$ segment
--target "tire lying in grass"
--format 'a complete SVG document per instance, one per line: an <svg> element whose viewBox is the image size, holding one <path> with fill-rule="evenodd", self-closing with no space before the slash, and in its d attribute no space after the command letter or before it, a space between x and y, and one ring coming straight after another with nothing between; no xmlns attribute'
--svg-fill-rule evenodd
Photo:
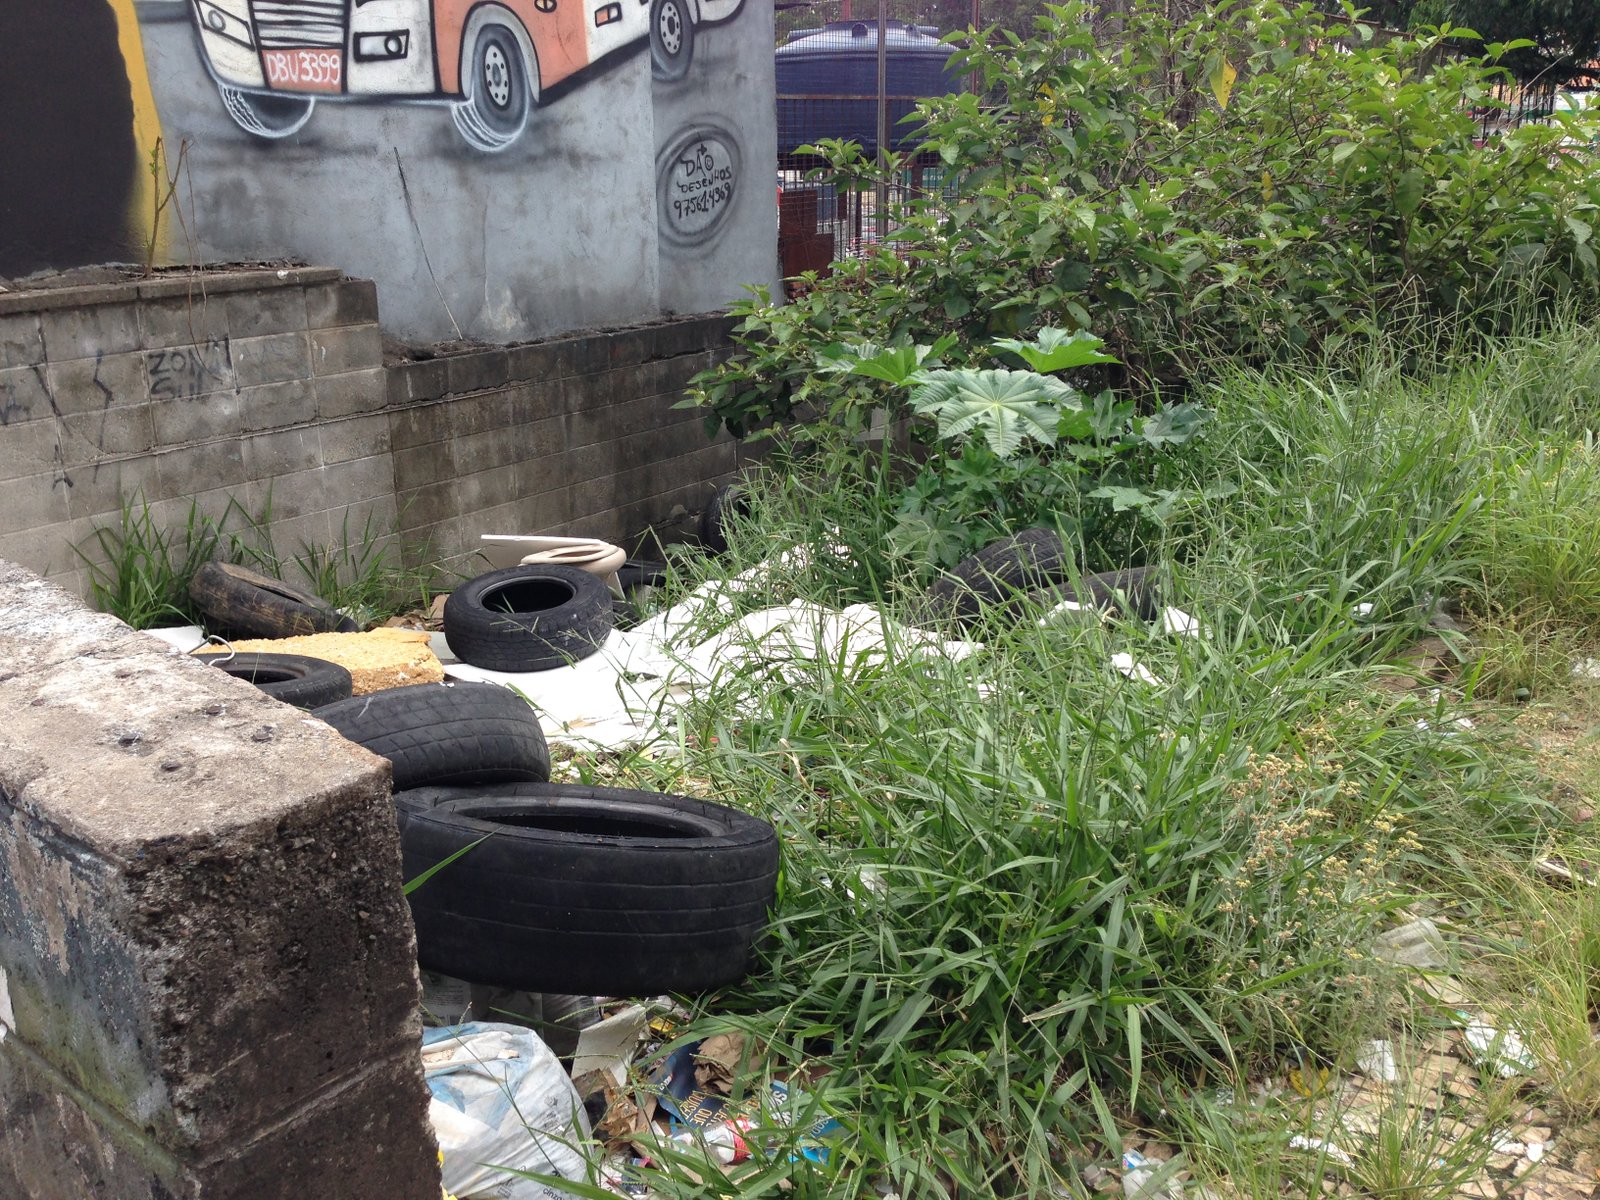
<svg viewBox="0 0 1600 1200"><path fill-rule="evenodd" d="M1059 535L1048 529L1029 529L991 543L965 559L929 587L928 606L934 616L975 617L988 606L1007 603L1028 590L1046 585L1067 583L1073 562Z"/></svg>
<svg viewBox="0 0 1600 1200"><path fill-rule="evenodd" d="M727 532L728 519L731 514L746 515L750 510L749 495L739 485L729 484L716 490L701 513L698 524L698 535L701 546L711 555L720 556L728 551Z"/></svg>
<svg viewBox="0 0 1600 1200"><path fill-rule="evenodd" d="M396 794L406 879L414 879L467 846L473 846L410 894L422 966L459 978L533 991L633 996L701 991L735 982L749 972L755 943L774 901L779 853L777 834L766 821L707 801L651 792L570 785L519 785L475 789L433 788Z"/></svg>
<svg viewBox="0 0 1600 1200"><path fill-rule="evenodd" d="M1160 581L1151 567L1135 567L1082 576L1077 587L1066 583L1052 587L1033 590L1030 595L1042 608L1068 601L1108 611L1125 611L1142 620L1154 620L1160 613L1162 606Z"/></svg>
<svg viewBox="0 0 1600 1200"><path fill-rule="evenodd" d="M200 567L191 580L189 594L206 618L233 635L270 638L298 636L326 632L355 632L359 627L354 621L332 609L324 599L310 592L231 563L209 562Z"/></svg>
<svg viewBox="0 0 1600 1200"><path fill-rule="evenodd" d="M450 784L469 785L509 782L541 782L549 779L551 758L533 709L511 690L483 682L416 685L383 690L314 709L312 713L344 736L392 762L394 791Z"/></svg>
<svg viewBox="0 0 1600 1200"><path fill-rule="evenodd" d="M541 671L563 666L593 654L613 628L612 595L602 580L577 568L557 565L523 565L482 574L451 593L444 607L443 626L451 650L460 661L486 669L504 672Z"/></svg>
<svg viewBox="0 0 1600 1200"><path fill-rule="evenodd" d="M352 692L352 677L345 668L333 662L308 656L244 653L230 656L202 656L214 666L230 675L251 682L270 697L302 709L311 709L349 698Z"/></svg>

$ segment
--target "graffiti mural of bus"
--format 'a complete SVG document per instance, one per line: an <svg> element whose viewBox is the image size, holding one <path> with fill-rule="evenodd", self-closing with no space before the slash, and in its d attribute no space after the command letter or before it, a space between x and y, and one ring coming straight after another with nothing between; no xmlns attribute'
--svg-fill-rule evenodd
<svg viewBox="0 0 1600 1200"><path fill-rule="evenodd" d="M697 27L733 18L743 0L191 0L203 54L230 117L249 134L268 139L286 138L305 126L318 100L420 100L449 104L456 128L468 144L483 152L502 151L517 141L544 92L618 50L648 38L653 76L666 81L682 79L690 67Z"/></svg>

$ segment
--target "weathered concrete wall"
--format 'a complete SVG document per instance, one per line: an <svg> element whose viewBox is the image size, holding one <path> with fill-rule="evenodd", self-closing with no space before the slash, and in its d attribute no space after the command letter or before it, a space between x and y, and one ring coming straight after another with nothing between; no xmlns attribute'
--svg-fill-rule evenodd
<svg viewBox="0 0 1600 1200"><path fill-rule="evenodd" d="M47 1200L103 1196L126 1200L304 1200L437 1200L438 1179L421 1070L414 937L404 897L387 764L250 686L95 613L13 564L0 565L0 933L0 1196Z"/></svg>
<svg viewBox="0 0 1600 1200"><path fill-rule="evenodd" d="M760 0L549 0L369 0L357 5L291 0L112 0L118 15L99 38L109 60L97 67L110 95L96 112L96 128L126 128L130 113L142 136L115 136L119 157L102 170L108 235L80 248L52 234L47 208L66 187L13 190L0 203L23 206L21 229L41 228L14 246L0 233L0 274L103 260L124 231L125 258L139 258L164 178L152 181L148 167L151 134L163 138L167 173L179 183L157 239L163 262L298 259L337 262L381 285L389 329L407 340L473 339L507 341L711 309L776 276L772 9ZM83 104L80 87L51 66L69 54L72 24L61 19L14 105L0 113L44 178L49 163L81 152L72 131L48 122L29 130L24 113ZM669 218L671 177L691 145L712 146L716 181L688 222ZM39 36L39 21L0 8L0 46Z"/></svg>
<svg viewBox="0 0 1600 1200"><path fill-rule="evenodd" d="M699 413L674 409L689 378L725 353L729 318L712 315L384 366L376 293L371 282L343 279L333 270L309 268L141 281L0 295L0 557L11 558L87 595L90 562L104 561L93 530L116 525L124 497L143 496L158 527L181 531L193 507L216 520L235 502L254 518L270 508L272 541L282 555L341 542L344 531L395 530L409 543L450 561L470 552L482 532L580 534L624 542L680 505L695 509L738 464L738 448L726 438L708 443Z"/></svg>

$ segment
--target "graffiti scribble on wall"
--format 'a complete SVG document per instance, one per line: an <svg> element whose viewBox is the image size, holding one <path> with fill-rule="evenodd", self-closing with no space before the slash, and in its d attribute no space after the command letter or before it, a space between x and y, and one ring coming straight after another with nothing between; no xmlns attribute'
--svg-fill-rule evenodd
<svg viewBox="0 0 1600 1200"><path fill-rule="evenodd" d="M667 143L667 151L657 159L657 205L659 232L667 241L680 246L700 246L712 239L732 209L740 171L739 143L730 132L713 126L697 125L685 130Z"/></svg>
<svg viewBox="0 0 1600 1200"><path fill-rule="evenodd" d="M509 0L487 3L456 0L191 0L204 57L229 115L243 130L267 140L288 137L304 126L319 99L420 100L449 104L457 130L470 145L484 152L501 151L517 141L544 92L618 50L648 39L654 77L667 82L685 78L692 60L696 28L735 17L743 0Z"/></svg>

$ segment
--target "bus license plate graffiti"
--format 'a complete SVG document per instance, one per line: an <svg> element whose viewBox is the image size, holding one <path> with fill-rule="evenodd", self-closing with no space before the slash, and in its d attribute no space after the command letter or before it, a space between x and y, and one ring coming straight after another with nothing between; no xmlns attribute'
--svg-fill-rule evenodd
<svg viewBox="0 0 1600 1200"><path fill-rule="evenodd" d="M269 49L262 52L269 83L274 87L284 87L299 91L339 93L343 85L343 52L339 50L315 49Z"/></svg>

